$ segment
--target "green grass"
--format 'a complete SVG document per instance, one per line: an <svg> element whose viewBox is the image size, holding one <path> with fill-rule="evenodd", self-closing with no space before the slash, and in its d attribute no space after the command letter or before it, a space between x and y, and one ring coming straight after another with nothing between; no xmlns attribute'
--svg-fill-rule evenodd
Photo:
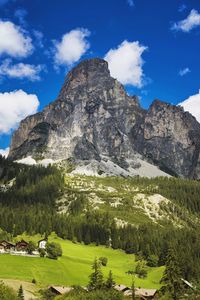
<svg viewBox="0 0 200 300"><path fill-rule="evenodd" d="M108 258L108 263L107 267L103 267L103 272L106 277L110 269L112 271L116 282L130 286L133 278L125 273L128 271L134 269L135 263L135 259L134 255L126 255L123 251L106 248L102 246L75 244L69 241L64 240L51 236L50 240L59 242L63 250L63 256L57 260L53 260L46 258L36 258L15 256L7 255L9 254L0 255L0 278L9 278L30 281L35 278L40 285L45 286L50 284L65 285L87 285L89 276L91 272L91 265L95 257L104 256ZM157 268L148 268L148 275L146 279L140 279L136 277L134 278L136 287L155 288L159 288L160 286L159 282L163 272L163 267ZM36 236L29 239L38 240L40 236ZM27 240L27 236L23 236Z"/></svg>

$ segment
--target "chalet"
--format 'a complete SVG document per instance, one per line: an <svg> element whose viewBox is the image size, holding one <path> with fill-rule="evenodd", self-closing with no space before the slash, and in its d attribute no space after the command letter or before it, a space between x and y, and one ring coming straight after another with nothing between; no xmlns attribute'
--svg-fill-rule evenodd
<svg viewBox="0 0 200 300"><path fill-rule="evenodd" d="M148 289L140 288L136 288L135 291L135 297L136 295L137 299L146 300L157 299L158 297L158 293L156 289ZM132 293L132 292L130 289L124 292L124 296L131 297Z"/></svg>
<svg viewBox="0 0 200 300"><path fill-rule="evenodd" d="M9 242L5 240L4 240L0 242L0 252L8 252L12 250L15 250L15 244Z"/></svg>
<svg viewBox="0 0 200 300"><path fill-rule="evenodd" d="M72 287L56 286L51 286L48 288L53 294L58 295L62 295L68 293L74 289Z"/></svg>
<svg viewBox="0 0 200 300"><path fill-rule="evenodd" d="M118 284L120 285L116 285L115 284L114 289L120 292L125 292L130 290L130 288L129 288L124 285Z"/></svg>
<svg viewBox="0 0 200 300"><path fill-rule="evenodd" d="M16 250L19 251L26 251L28 247L28 243L26 241L22 240L16 243Z"/></svg>
<svg viewBox="0 0 200 300"><path fill-rule="evenodd" d="M46 248L47 240L48 239L41 239L43 240L39 240L38 243L38 248L41 249L45 249Z"/></svg>

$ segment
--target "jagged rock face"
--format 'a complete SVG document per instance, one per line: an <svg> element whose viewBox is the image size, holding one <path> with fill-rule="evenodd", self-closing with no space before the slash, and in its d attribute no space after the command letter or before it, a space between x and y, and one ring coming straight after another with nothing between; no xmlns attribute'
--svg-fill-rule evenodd
<svg viewBox="0 0 200 300"><path fill-rule="evenodd" d="M170 173L185 177L200 178L200 160L199 156L200 142L200 124L189 113L185 113L182 108L170 105L156 100L147 112L139 106L137 97L131 97L127 95L122 85L116 80L111 77L108 68L107 62L101 59L91 59L82 62L68 74L57 100L48 105L42 112L29 117L22 121L18 129L13 135L9 157L13 159L20 159L29 155L36 157L41 154L44 158L61 159L74 158L78 160L99 161L105 156L126 168L126 160L135 160L136 152L152 162L158 165Z"/></svg>
<svg viewBox="0 0 200 300"><path fill-rule="evenodd" d="M101 160L100 155L116 158L133 156L133 151L129 140L128 135L132 127L139 119L143 117L144 110L140 108L137 97L130 97L126 94L122 85L110 76L107 63L103 60L99 59L93 59L84 61L71 71L68 75L59 95L57 100L46 107L43 112L29 117L22 121L18 130L14 133L9 156L14 159L18 159L28 155L34 156L40 152L46 157L54 159L59 159L73 157L77 159L90 160L90 159Z"/></svg>
<svg viewBox="0 0 200 300"><path fill-rule="evenodd" d="M155 164L161 167L166 172L176 175L189 178L200 178L200 158L199 154L200 150L200 125L190 113L184 112L183 108L175 106L156 100L150 107L144 118L143 122L138 126L132 129L132 139L134 139L134 145L136 150Z"/></svg>

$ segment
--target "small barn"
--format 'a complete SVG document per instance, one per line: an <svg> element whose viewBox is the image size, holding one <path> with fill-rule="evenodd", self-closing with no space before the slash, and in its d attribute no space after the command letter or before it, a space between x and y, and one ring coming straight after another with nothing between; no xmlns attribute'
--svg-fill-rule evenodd
<svg viewBox="0 0 200 300"><path fill-rule="evenodd" d="M139 299L144 300L148 300L157 299L158 297L158 293L156 289L148 289L140 288L136 288L135 291L135 296Z"/></svg>
<svg viewBox="0 0 200 300"><path fill-rule="evenodd" d="M27 242L23 240L22 240L16 243L16 250L19 251L26 251L28 247L28 242Z"/></svg>
<svg viewBox="0 0 200 300"><path fill-rule="evenodd" d="M49 286L49 289L53 294L58 295L62 295L68 293L74 289L72 287L56 286Z"/></svg>
<svg viewBox="0 0 200 300"><path fill-rule="evenodd" d="M120 292L125 292L130 290L131 289L126 286L121 284L118 285L116 285L115 284L114 289Z"/></svg>
<svg viewBox="0 0 200 300"><path fill-rule="evenodd" d="M12 243L5 240L2 240L0 243L0 251L3 252L8 252L12 250L15 250L15 244Z"/></svg>
<svg viewBox="0 0 200 300"><path fill-rule="evenodd" d="M42 239L38 241L38 248L41 249L45 249L46 248L47 240L48 239Z"/></svg>

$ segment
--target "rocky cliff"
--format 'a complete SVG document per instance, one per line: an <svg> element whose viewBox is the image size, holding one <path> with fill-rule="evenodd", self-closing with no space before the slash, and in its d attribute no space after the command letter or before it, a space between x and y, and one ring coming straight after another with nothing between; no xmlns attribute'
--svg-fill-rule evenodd
<svg viewBox="0 0 200 300"><path fill-rule="evenodd" d="M200 125L190 113L184 111L182 107L175 106L156 100L155 100L146 113L142 122L140 125L132 128L132 143L137 151L147 158L153 163L157 165L166 172L171 174L188 178L200 178Z"/></svg>
<svg viewBox="0 0 200 300"><path fill-rule="evenodd" d="M137 97L128 96L123 87L117 80L111 77L108 68L107 62L97 58L83 61L68 74L57 100L48 105L43 111L23 120L13 136L9 155L12 159L17 160L28 156L50 158L55 160L72 158L78 162L99 162L109 160L127 172L131 170L130 175L137 175L134 172L145 159L161 168L168 173L185 177L200 178L200 160L199 156L200 146L200 125L192 115L184 112L182 108L170 105L160 101L155 101L147 112L141 108Z"/></svg>

